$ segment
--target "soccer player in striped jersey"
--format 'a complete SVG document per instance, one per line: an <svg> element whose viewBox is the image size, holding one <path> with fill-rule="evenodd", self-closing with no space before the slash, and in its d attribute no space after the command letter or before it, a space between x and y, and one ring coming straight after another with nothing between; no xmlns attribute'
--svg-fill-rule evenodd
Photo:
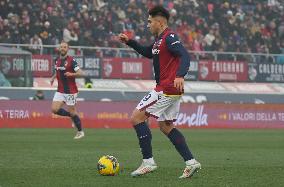
<svg viewBox="0 0 284 187"><path fill-rule="evenodd" d="M197 171L201 168L201 164L196 160L194 158L188 147L184 137L180 131L174 127L173 121L174 122L179 111L180 105L180 98L184 91L184 76L187 74L190 62L190 56L179 40L176 34L168 28L169 13L163 6L156 6L149 10L148 24L147 26L152 34L156 37L155 41L149 46L143 46L134 40L130 39L126 34L119 34L120 41L126 44L134 49L143 56L153 59L154 70L155 72L156 88L143 98L134 110L131 119L133 125L136 132L143 157L141 166L130 174L133 176L143 175L158 169L153 157L151 142L152 137L151 132L145 121L147 120L149 116L155 117L158 120L160 129L170 140L184 160L186 166L180 178L189 178Z"/></svg>
<svg viewBox="0 0 284 187"><path fill-rule="evenodd" d="M80 77L84 74L73 57L68 55L69 45L63 41L60 45L60 56L56 59L55 64L55 69L56 73L52 77L50 82L52 86L56 77L58 84L57 91L54 96L51 108L53 113L62 116L67 116L71 118L73 123L77 127L77 132L74 139L79 139L84 137L84 133L82 127L81 121L76 110L76 100L78 93L78 89L75 80L76 77ZM68 108L67 111L61 107L66 104Z"/></svg>

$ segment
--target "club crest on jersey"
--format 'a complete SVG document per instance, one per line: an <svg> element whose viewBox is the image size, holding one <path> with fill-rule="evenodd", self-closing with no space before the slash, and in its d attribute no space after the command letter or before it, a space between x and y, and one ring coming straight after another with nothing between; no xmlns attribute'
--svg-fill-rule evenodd
<svg viewBox="0 0 284 187"><path fill-rule="evenodd" d="M155 48L160 46L162 43L163 39L161 39L155 42L153 47Z"/></svg>
<svg viewBox="0 0 284 187"><path fill-rule="evenodd" d="M164 39L159 39L161 40L156 41L153 46L152 50L152 54L154 55L159 54L160 51L159 48L162 43L162 40Z"/></svg>

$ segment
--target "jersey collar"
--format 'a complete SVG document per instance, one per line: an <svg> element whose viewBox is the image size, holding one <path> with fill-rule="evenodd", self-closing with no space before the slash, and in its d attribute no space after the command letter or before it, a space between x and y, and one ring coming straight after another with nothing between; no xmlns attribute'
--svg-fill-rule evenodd
<svg viewBox="0 0 284 187"><path fill-rule="evenodd" d="M63 57L60 56L61 61L62 60L66 60L68 57L68 55L67 55Z"/></svg>
<svg viewBox="0 0 284 187"><path fill-rule="evenodd" d="M158 39L162 37L169 29L168 27L156 38Z"/></svg>

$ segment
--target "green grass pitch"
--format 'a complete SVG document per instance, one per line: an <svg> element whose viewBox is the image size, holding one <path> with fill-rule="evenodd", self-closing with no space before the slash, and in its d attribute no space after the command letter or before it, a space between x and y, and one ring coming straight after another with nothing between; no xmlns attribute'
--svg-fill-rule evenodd
<svg viewBox="0 0 284 187"><path fill-rule="evenodd" d="M74 129L0 129L0 187L31 186L37 187L46 186L52 187L88 186L193 186L284 186L284 130L269 130L265 129L257 130L250 129L246 130L196 129L186 129L182 130L195 156L202 165L202 169L189 180L178 179L184 168L184 163L168 139L158 130L152 130L153 136L153 149L154 157L159 167L156 171L148 175L134 178L129 173L141 164L141 157L137 139L133 129L85 129L86 137L80 140L73 140ZM112 177L100 176L97 172L96 165L99 157L106 154L110 154L116 156L124 169L119 175Z"/></svg>

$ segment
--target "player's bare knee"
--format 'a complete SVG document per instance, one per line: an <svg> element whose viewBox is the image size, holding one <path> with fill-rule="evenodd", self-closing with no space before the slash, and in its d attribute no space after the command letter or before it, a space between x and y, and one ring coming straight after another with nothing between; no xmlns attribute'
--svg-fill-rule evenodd
<svg viewBox="0 0 284 187"><path fill-rule="evenodd" d="M53 114L57 114L57 113L59 109L60 108L54 107L52 107L51 110Z"/></svg>
<svg viewBox="0 0 284 187"><path fill-rule="evenodd" d="M69 111L71 117L73 117L77 115L77 114L78 113L74 112Z"/></svg>
<svg viewBox="0 0 284 187"><path fill-rule="evenodd" d="M160 125L159 128L160 126L160 131L166 135L168 134L168 130L163 126Z"/></svg>
<svg viewBox="0 0 284 187"><path fill-rule="evenodd" d="M167 122L161 122L160 124L159 122L159 127L162 132L166 135L168 135L174 127L173 126L173 125Z"/></svg>
<svg viewBox="0 0 284 187"><path fill-rule="evenodd" d="M130 121L132 124L134 126L141 123L146 121L148 118L148 117L145 113L145 111L141 111L137 109L134 109L134 110L130 118Z"/></svg>
<svg viewBox="0 0 284 187"><path fill-rule="evenodd" d="M76 110L75 106L68 106L68 112L70 113L71 117L78 115L77 111Z"/></svg>
<svg viewBox="0 0 284 187"><path fill-rule="evenodd" d="M133 112L130 118L130 121L134 127L136 125L139 123L139 119L138 115L136 111L133 111Z"/></svg>
<svg viewBox="0 0 284 187"><path fill-rule="evenodd" d="M130 121L132 124L134 126L146 121L143 117L142 119L139 115L132 115L130 119Z"/></svg>
<svg viewBox="0 0 284 187"><path fill-rule="evenodd" d="M134 126L138 124L139 123L139 119L136 117L138 116L132 115L130 119L131 124Z"/></svg>
<svg viewBox="0 0 284 187"><path fill-rule="evenodd" d="M160 131L164 133L165 135L165 128L164 130L163 126L159 125L159 127Z"/></svg>

